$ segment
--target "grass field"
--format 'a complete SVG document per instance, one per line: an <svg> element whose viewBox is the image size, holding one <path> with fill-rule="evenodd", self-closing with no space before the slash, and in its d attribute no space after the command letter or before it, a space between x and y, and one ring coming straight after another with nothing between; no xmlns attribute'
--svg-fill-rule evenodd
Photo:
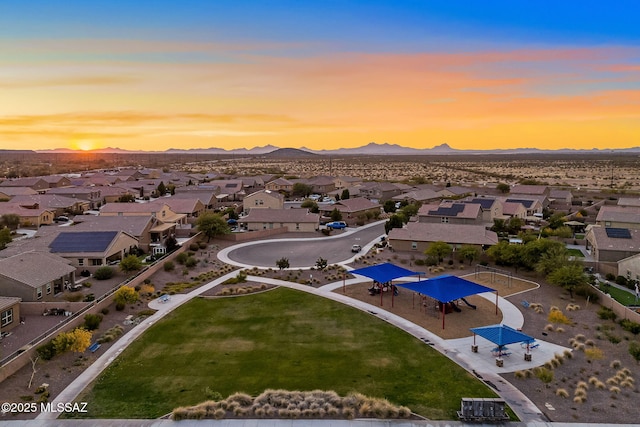
<svg viewBox="0 0 640 427"><path fill-rule="evenodd" d="M571 256L578 258L584 258L584 254L578 249L570 248L572 249L568 249L568 255Z"/></svg>
<svg viewBox="0 0 640 427"><path fill-rule="evenodd" d="M602 286L600 287L603 292L609 293L616 301L626 306L631 305L639 303L636 301L634 292L630 290L626 291L613 286L609 286L605 287Z"/></svg>
<svg viewBox="0 0 640 427"><path fill-rule="evenodd" d="M356 391L372 397L386 398L394 404L408 406L412 411L431 419L456 419L455 411L460 408L460 397L496 397L492 390L452 362L419 340L368 314L335 302L294 290L279 288L271 291L247 296L219 299L196 299L182 306L152 327L141 337L129 346L77 401L89 401L87 418L154 418L168 413L175 407L195 404L207 400L214 391L225 397L235 392L244 392L254 396L268 388L294 390L332 390L342 395Z"/></svg>

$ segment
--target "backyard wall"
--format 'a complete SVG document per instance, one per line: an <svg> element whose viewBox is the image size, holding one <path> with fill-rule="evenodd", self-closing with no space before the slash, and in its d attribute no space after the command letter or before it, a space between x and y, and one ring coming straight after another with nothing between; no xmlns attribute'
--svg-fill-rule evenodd
<svg viewBox="0 0 640 427"><path fill-rule="evenodd" d="M228 241L239 242L259 239L282 234L286 233L289 230L285 227L280 227L282 228L278 228L263 230L251 231L240 233L232 233L219 236L215 237L218 239Z"/></svg>
<svg viewBox="0 0 640 427"><path fill-rule="evenodd" d="M104 308L108 307L112 304L115 292L119 288L124 285L128 285L134 287L143 283L145 279L150 277L156 272L163 268L165 262L174 259L178 254L187 250L190 243L199 240L197 235L183 243L182 246L175 251L159 260L154 264L142 270L140 273L116 286L110 291L90 303L85 303L85 307L76 311L72 310L74 314L68 317L62 317L63 323L45 332L24 346L19 350L10 355L6 355L1 362L0 373L0 383L26 365L30 362L30 357L34 357L37 347L47 342L61 332L66 332L74 329L84 323L84 316L89 313L93 314L97 314ZM55 303L43 303L52 305L48 308L64 308L65 304ZM33 308L29 308L42 314L43 309L40 305L40 310Z"/></svg>
<svg viewBox="0 0 640 427"><path fill-rule="evenodd" d="M640 324L640 313L626 307L618 302L614 299L595 287L592 287L600 296L599 304L604 307L610 308L617 316L618 320L624 319L628 319L632 321Z"/></svg>

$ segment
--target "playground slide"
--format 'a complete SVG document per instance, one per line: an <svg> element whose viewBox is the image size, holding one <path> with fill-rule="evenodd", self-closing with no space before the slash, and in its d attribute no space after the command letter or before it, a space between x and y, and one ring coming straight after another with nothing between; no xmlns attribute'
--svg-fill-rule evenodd
<svg viewBox="0 0 640 427"><path fill-rule="evenodd" d="M470 303L464 298L460 298L465 304L475 310L476 309L477 309L476 305L474 305Z"/></svg>

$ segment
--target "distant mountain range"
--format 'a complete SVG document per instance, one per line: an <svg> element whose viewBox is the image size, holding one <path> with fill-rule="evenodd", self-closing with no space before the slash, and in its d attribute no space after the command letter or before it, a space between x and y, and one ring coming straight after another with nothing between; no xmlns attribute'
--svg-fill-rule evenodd
<svg viewBox="0 0 640 427"><path fill-rule="evenodd" d="M303 147L299 149L291 148L282 148L270 145L248 149L244 148L231 150L216 148L179 149L173 148L157 153L162 154L199 154L242 155L254 156L267 155L271 157L302 157L318 155L477 155L506 154L566 154L621 153L640 154L640 147L636 147L624 149L561 149L553 150L533 148L502 149L490 150L460 150L452 148L446 143L431 148L419 149L386 143L380 144L372 142L364 146L353 148L344 148L328 150L314 150ZM90 153L146 153L142 151L131 151L118 148L106 148L88 151ZM35 150L39 153L71 153L79 151L68 149L56 149L52 150Z"/></svg>

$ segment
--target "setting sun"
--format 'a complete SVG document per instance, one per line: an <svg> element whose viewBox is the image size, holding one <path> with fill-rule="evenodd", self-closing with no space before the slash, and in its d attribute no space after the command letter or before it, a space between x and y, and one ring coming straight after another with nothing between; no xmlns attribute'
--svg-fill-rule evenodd
<svg viewBox="0 0 640 427"><path fill-rule="evenodd" d="M74 141L73 145L79 150L84 151L89 151L96 148L95 147L94 141L86 139L84 139L80 140Z"/></svg>

